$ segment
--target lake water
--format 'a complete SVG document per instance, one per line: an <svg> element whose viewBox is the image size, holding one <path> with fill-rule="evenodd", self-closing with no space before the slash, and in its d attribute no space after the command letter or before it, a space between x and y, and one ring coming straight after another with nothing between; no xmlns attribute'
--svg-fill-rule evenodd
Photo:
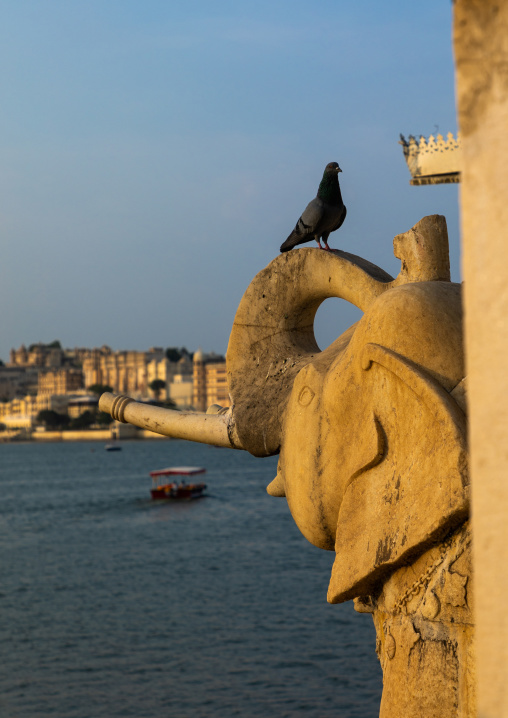
<svg viewBox="0 0 508 718"><path fill-rule="evenodd" d="M89 718L131 716L137 718L294 717L373 718L378 715L382 676L375 652L375 633L370 615L355 614L351 603L334 607L325 602L333 554L314 548L299 534L284 500L267 496L265 488L276 472L276 457L260 460L247 454L177 441L122 442L123 451L107 453L99 443L0 444L0 717L5 718ZM208 497L184 503L155 502L150 499L149 470L184 464L207 466Z"/></svg>

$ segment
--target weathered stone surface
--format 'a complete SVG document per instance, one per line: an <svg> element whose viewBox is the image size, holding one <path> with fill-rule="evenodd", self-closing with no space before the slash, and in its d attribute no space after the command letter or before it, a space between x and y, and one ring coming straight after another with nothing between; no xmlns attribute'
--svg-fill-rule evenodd
<svg viewBox="0 0 508 718"><path fill-rule="evenodd" d="M497 0L455 0L454 5L454 51L456 63L456 89L459 127L462 137L463 166L460 199L460 211L465 297L465 317L470 435L475 572L478 589L477 602L478 710L482 718L508 716L508 573L505 568L508 564L508 484L507 477L508 439L508 373L506 368L508 347L508 245L506 236L508 223L508 60L508 3Z"/></svg>
<svg viewBox="0 0 508 718"><path fill-rule="evenodd" d="M446 223L441 215L432 215L425 218L407 232L396 236L393 243L395 256L402 261L401 272L395 283L431 281L450 281L450 268L448 239Z"/></svg>
<svg viewBox="0 0 508 718"><path fill-rule="evenodd" d="M319 547L337 550L342 568L335 571L330 600L343 600L341 593L346 590L345 571L354 585L353 574L367 577L366 566L390 566L414 548L409 522L419 531L430 533L420 540L431 540L432 533L448 530L450 525L424 521L423 511L412 503L435 506L441 501L444 507L439 516L456 514L453 520L463 520L467 509L465 438L465 419L462 411L441 384L453 389L463 375L460 290L455 284L437 283L403 285L384 294L372 305L358 324L347 346L328 367L312 362L301 371L295 381L285 418L284 436L279 463L277 483L279 496L283 488L295 520L306 537ZM428 478L442 470L445 481L438 490ZM413 468L409 482L404 478L409 467ZM338 523L345 528L343 533L337 531ZM340 575L342 590L337 589ZM403 521L395 519L399 511ZM376 526L381 528L375 539Z"/></svg>
<svg viewBox="0 0 508 718"><path fill-rule="evenodd" d="M442 718L473 718L476 714L475 667L474 655L473 584L471 565L471 535L468 521L445 541L424 552L411 566L401 568L390 577L374 595L356 602L363 613L367 604L373 616L377 634L377 651L383 669L384 685L380 716L384 718L415 716Z"/></svg>
<svg viewBox="0 0 508 718"><path fill-rule="evenodd" d="M243 445L254 455L265 456L277 453L280 447L285 408L297 373L313 359L326 366L349 340L349 334L344 335L322 353L315 340L313 328L315 314L321 303L328 297L340 297L365 310L388 286L393 279L381 269L354 255L336 250L329 252L317 252L313 247L281 254L254 278L242 299L236 314L227 349L228 382L234 406L235 425Z"/></svg>

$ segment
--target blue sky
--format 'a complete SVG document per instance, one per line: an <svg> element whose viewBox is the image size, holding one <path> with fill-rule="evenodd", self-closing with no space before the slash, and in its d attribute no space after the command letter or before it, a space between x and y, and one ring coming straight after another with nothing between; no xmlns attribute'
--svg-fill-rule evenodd
<svg viewBox="0 0 508 718"><path fill-rule="evenodd" d="M0 0L0 243L0 358L7 360L10 347L58 338L66 346L111 346L115 349L179 346L224 352L238 302L253 276L279 254L277 250L316 191L326 162L341 163L341 188L349 212L343 226L330 240L331 246L359 254L396 275L399 265L392 252L393 236L410 228L426 214L443 213L448 219L453 279L460 281L457 186L412 187L399 143L399 132L417 134L456 132L450 1L430 0L425 3L324 0L213 0L15 0ZM359 316L340 301L329 300L319 309L315 333L324 347Z"/></svg>

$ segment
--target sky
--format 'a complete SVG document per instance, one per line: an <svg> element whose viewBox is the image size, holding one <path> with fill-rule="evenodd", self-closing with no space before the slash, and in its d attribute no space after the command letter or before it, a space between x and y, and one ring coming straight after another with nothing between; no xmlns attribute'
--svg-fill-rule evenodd
<svg viewBox="0 0 508 718"><path fill-rule="evenodd" d="M59 339L64 347L110 345L114 350L175 346L224 353L237 306L252 278L278 255L281 244L316 191L326 163L339 161L342 195L348 211L344 226L330 238L330 246L362 256L396 276L401 263L393 257L392 240L428 214L447 216L453 281L460 281L458 185L411 187L398 136L456 132L450 0L429 0L424 4L398 0L213 0L0 0L0 247L0 358L8 362L10 347ZM314 328L322 349L362 315L341 300L327 300L319 309Z"/></svg>

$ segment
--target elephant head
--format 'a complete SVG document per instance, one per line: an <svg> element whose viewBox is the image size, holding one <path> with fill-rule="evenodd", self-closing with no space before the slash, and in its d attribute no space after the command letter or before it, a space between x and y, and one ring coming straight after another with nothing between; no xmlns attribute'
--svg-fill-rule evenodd
<svg viewBox="0 0 508 718"><path fill-rule="evenodd" d="M166 434L249 451L257 457L280 453L277 476L268 487L269 494L285 497L299 529L316 546L337 552L329 589L329 601L338 602L366 594L387 574L417 555L466 520L469 506L465 415L459 387L464 378L461 289L450 281L446 221L436 215L423 218L412 230L394 238L395 255L402 260L402 269L396 280L373 264L349 253L305 248L280 255L253 279L238 307L227 351L227 368L232 407L215 415L192 415L145 407L135 411L128 398L103 395L100 406L117 418ZM313 333L314 318L319 305L328 297L341 297L362 309L365 315L322 352Z"/></svg>
<svg viewBox="0 0 508 718"><path fill-rule="evenodd" d="M402 272L395 280L364 260L342 252L329 253L305 249L278 257L252 281L237 311L227 353L228 375L236 431L243 447L259 457L280 452L277 476L267 489L273 496L285 496L295 521L306 538L318 547L336 551L328 599L334 603L368 593L381 578L418 554L466 519L469 507L465 413L452 393L464 378L461 287L450 282L445 218L426 217L409 232L395 238L395 252L402 260ZM313 335L313 318L321 302L328 296L338 296L363 309L364 317L321 353Z"/></svg>

